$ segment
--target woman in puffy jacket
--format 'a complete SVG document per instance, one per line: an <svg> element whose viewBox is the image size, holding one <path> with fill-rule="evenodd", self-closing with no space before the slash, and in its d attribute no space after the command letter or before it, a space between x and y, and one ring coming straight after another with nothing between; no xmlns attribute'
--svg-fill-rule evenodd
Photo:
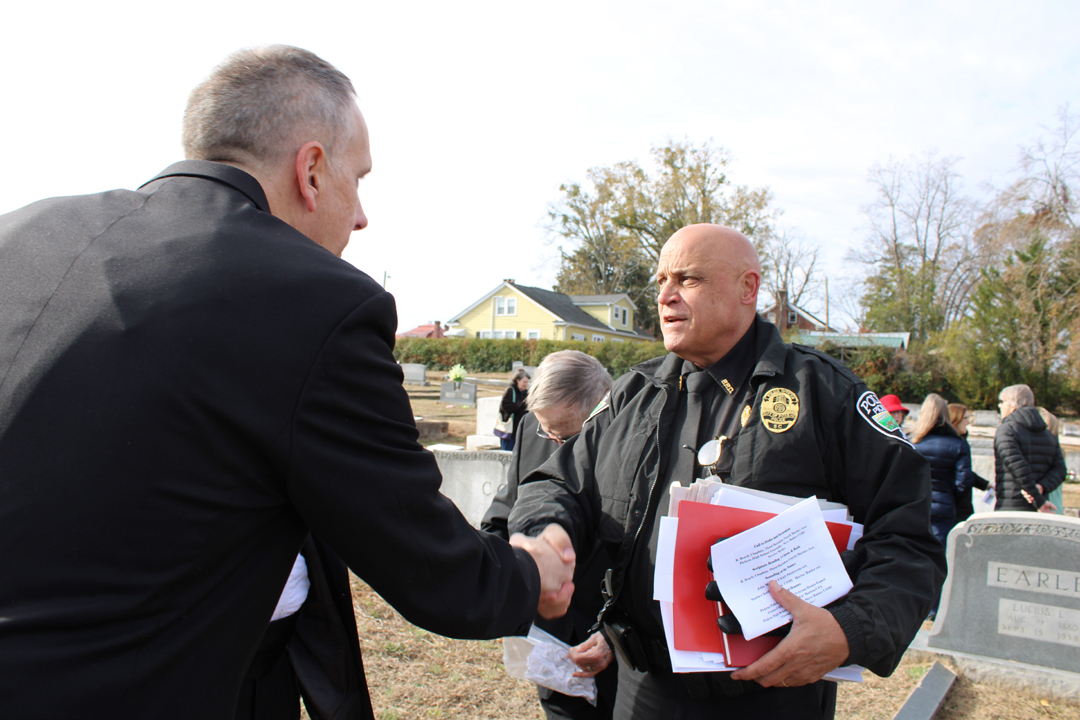
<svg viewBox="0 0 1080 720"><path fill-rule="evenodd" d="M955 523L957 497L964 494L970 494L975 475L972 470L970 448L949 422L948 404L941 396L931 393L924 401L911 439L917 450L929 460L931 470L932 490L931 523L935 536L945 546L948 533Z"/></svg>

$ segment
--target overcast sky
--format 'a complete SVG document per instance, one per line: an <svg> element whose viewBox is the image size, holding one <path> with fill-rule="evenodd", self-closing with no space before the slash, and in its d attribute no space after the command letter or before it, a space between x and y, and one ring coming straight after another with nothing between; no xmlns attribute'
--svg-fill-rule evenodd
<svg viewBox="0 0 1080 720"><path fill-rule="evenodd" d="M360 188L370 227L354 235L345 258L381 282L397 297L401 329L453 316L506 278L550 289L559 252L542 225L560 183L583 180L587 168L630 159L646 160L650 147L672 139L711 140L734 155L733 181L772 188L785 227L821 244L831 279L852 272L842 261L846 247L858 247L864 236L861 208L873 198L866 176L871 164L933 150L958 157L968 192L979 196L986 184L1004 185L1017 161L1017 149L1054 126L1060 105L1080 106L1080 2L730 2L707 1L498 3L388 2L234 4L196 0L187 3L19 4L4 11L1 127L9 164L0 177L0 213L44 197L137 186L180 157L179 126L188 91L218 62L238 47L271 43L302 45L335 64L354 80L371 133L374 170Z"/></svg>

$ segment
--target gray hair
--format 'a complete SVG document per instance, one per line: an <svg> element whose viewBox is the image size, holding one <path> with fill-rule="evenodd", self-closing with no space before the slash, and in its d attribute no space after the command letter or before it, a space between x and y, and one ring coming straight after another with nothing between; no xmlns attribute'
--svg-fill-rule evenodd
<svg viewBox="0 0 1080 720"><path fill-rule="evenodd" d="M1030 387L1024 384L1019 384L1006 387L1000 393L999 398L1002 402L1010 403L1014 408L1034 407L1035 400L1033 392Z"/></svg>
<svg viewBox="0 0 1080 720"><path fill-rule="evenodd" d="M556 406L564 406L578 410L583 419L592 411L613 385L612 377L599 361L584 353L572 350L564 350L548 354L536 369L526 402L529 412Z"/></svg>
<svg viewBox="0 0 1080 720"><path fill-rule="evenodd" d="M284 44L241 50L231 55L191 92L183 120L182 142L186 158L270 167L297 150L301 143L317 138L297 136L302 132L325 132L325 137L319 139L330 156L339 132L349 136L354 131L355 90L348 77L311 52Z"/></svg>

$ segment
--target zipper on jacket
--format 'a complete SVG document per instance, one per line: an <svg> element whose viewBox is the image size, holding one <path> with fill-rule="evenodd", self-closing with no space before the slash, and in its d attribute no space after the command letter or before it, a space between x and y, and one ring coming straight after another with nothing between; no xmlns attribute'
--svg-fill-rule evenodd
<svg viewBox="0 0 1080 720"><path fill-rule="evenodd" d="M589 636L598 631L606 612L615 602L619 596L625 579L625 572L632 558L632 550L636 545L651 506L651 500L658 480L662 457L662 449L660 441L660 433L661 421L666 403L668 394L665 386L640 373L661 390L663 396L663 400L660 411L657 417L656 436L657 450L657 460L655 474L651 481L645 509L639 522L630 546L631 550L626 564L621 568L619 589L615 591L614 587L609 587L609 591L602 607L597 616L596 621L588 633ZM604 584L612 585L613 582ZM680 377L680 385L683 378Z"/></svg>

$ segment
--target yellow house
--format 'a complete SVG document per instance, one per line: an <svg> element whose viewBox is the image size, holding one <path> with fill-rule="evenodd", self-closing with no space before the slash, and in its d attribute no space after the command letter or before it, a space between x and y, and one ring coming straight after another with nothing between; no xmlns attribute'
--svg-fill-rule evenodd
<svg viewBox="0 0 1080 720"><path fill-rule="evenodd" d="M508 279L447 322L448 335L481 338L576 340L596 342L647 342L655 339L633 323L636 309L628 294L573 296L516 284L513 279Z"/></svg>

